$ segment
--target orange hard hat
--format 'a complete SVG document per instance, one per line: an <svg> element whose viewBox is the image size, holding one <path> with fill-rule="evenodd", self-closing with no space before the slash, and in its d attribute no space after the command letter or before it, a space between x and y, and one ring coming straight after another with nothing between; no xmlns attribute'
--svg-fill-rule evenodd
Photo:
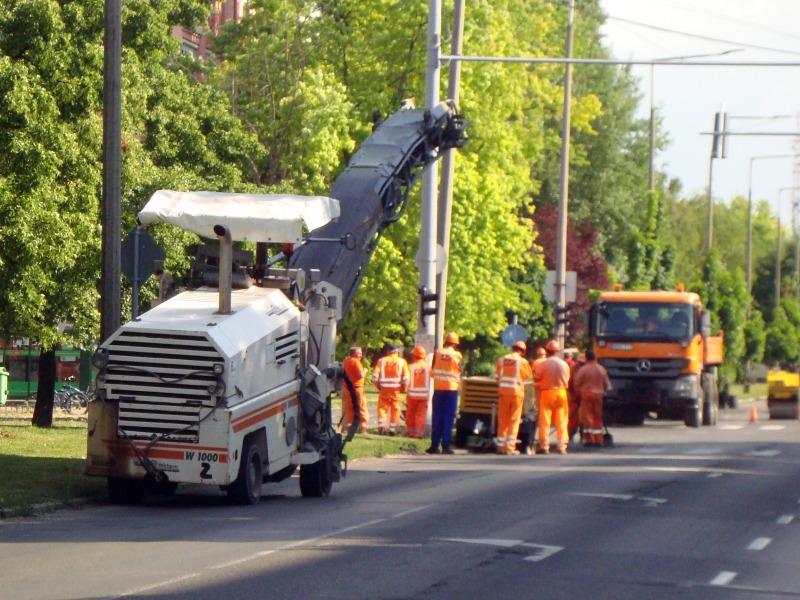
<svg viewBox="0 0 800 600"><path fill-rule="evenodd" d="M535 352L535 356L538 358L544 357L546 356L546 352L545 348L541 347L538 347Z"/></svg>
<svg viewBox="0 0 800 600"><path fill-rule="evenodd" d="M546 346L546 350L549 352L556 352L560 351L560 345L558 341L554 339L554 340L549 341L547 345Z"/></svg>
<svg viewBox="0 0 800 600"><path fill-rule="evenodd" d="M512 349L513 350L518 350L522 353L524 354L525 353L527 348L525 342L523 341L518 341L513 344Z"/></svg>
<svg viewBox="0 0 800 600"><path fill-rule="evenodd" d="M426 351L421 345L416 345L413 349L411 354L413 358L421 359L425 359L427 355Z"/></svg>
<svg viewBox="0 0 800 600"><path fill-rule="evenodd" d="M456 345L460 343L460 339L457 333L453 332L451 332L446 335L445 343L452 344L456 344Z"/></svg>

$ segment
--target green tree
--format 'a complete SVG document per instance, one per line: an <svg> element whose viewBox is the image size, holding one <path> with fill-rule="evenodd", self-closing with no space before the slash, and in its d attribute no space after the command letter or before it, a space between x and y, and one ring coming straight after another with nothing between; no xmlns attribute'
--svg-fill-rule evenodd
<svg viewBox="0 0 800 600"><path fill-rule="evenodd" d="M0 318L4 338L29 337L42 348L39 394L33 420L36 425L49 426L52 420L52 396L55 380L54 350L64 342L86 348L96 342L98 332L97 291L100 263L100 201L102 190L103 1L99 0L0 0L0 101L4 109L0 117ZM208 16L208 3L203 0L179 0L168 4L134 0L125 3L123 14L123 223L130 228L148 195L161 187L231 189L246 185L250 164L262 156L261 148L230 114L226 97L198 81L176 61L178 42L171 34L171 26ZM186 263L182 250L188 237L161 229L156 236L168 251L168 268ZM72 325L64 334L64 322Z"/></svg>

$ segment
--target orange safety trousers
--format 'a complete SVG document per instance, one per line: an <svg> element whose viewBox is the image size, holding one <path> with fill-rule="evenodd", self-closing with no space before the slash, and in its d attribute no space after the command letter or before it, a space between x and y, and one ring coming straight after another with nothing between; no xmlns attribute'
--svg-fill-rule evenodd
<svg viewBox="0 0 800 600"><path fill-rule="evenodd" d="M415 397L411 395L407 395L406 400L406 420L407 436L414 438L422 438L425 432L425 426L428 410L428 396L420 397Z"/></svg>
<svg viewBox="0 0 800 600"><path fill-rule="evenodd" d="M343 412L344 417L343 422L344 430L348 430L354 421L355 415L355 411L348 387L346 384L342 386ZM366 431L369 423L369 415L363 386L355 386L355 390L358 398L359 431Z"/></svg>
<svg viewBox="0 0 800 600"><path fill-rule="evenodd" d="M603 393L587 393L583 395L581 408L582 420L582 424L584 432L584 442L587 444L602 445L604 429L602 412L603 404Z"/></svg>
<svg viewBox="0 0 800 600"><path fill-rule="evenodd" d="M497 453L508 453L513 452L516 448L517 437L524 400L524 390L507 390L501 389L498 394L498 418L496 439Z"/></svg>
<svg viewBox="0 0 800 600"><path fill-rule="evenodd" d="M550 445L549 441L551 421L555 423L556 435L559 448L566 449L569 437L568 430L568 402L566 389L549 389L541 391L538 424L539 450L549 450Z"/></svg>
<svg viewBox="0 0 800 600"><path fill-rule="evenodd" d="M381 390L379 394L377 412L378 428L386 430L390 433L396 433L400 421L401 407L402 402L401 397L401 391L398 389L389 389L385 390ZM387 414L388 416L388 424L387 421Z"/></svg>

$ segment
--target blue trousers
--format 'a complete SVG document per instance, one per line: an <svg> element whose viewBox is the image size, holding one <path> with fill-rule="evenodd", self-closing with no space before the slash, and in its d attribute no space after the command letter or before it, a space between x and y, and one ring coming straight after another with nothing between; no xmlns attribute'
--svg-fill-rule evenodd
<svg viewBox="0 0 800 600"><path fill-rule="evenodd" d="M458 390L434 390L432 398L432 416L431 445L436 448L440 445L444 448L449 447L451 443L452 434L458 405Z"/></svg>

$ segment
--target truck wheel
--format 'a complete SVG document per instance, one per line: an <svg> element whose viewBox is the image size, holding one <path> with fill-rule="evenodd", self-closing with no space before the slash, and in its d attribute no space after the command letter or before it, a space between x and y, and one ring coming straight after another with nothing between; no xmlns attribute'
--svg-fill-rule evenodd
<svg viewBox="0 0 800 600"><path fill-rule="evenodd" d="M687 408L684 417L684 422L687 427L692 427L696 428L700 426L701 421L702 417L702 408L703 407L699 406L695 408Z"/></svg>
<svg viewBox="0 0 800 600"><path fill-rule="evenodd" d="M254 437L247 437L243 445L242 455L237 478L227 489L228 498L234 503L255 505L259 502L261 495L261 488L263 481L263 475L261 451Z"/></svg>
<svg viewBox="0 0 800 600"><path fill-rule="evenodd" d="M113 504L135 504L140 502L144 499L146 492L144 479L132 479L113 477L109 477L107 481L109 498Z"/></svg>
<svg viewBox="0 0 800 600"><path fill-rule="evenodd" d="M300 465L300 488L302 496L307 497L321 497L328 496L332 487L332 483L327 476L327 462L324 458L316 463Z"/></svg>

